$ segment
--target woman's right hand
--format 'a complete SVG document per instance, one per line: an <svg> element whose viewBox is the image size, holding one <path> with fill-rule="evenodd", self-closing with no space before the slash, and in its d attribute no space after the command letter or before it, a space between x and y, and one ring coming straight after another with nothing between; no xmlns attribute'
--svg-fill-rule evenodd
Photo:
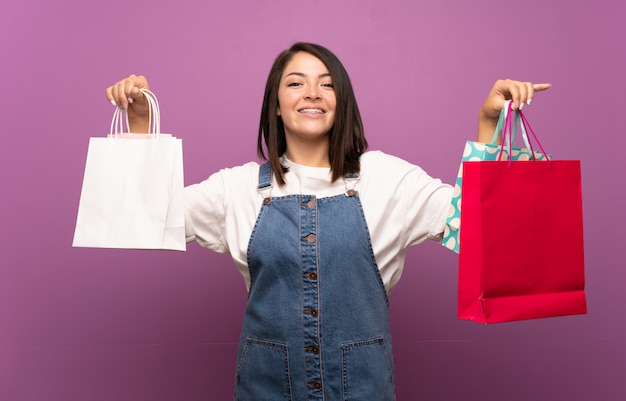
<svg viewBox="0 0 626 401"><path fill-rule="evenodd" d="M128 115L130 125L129 130L136 133L148 132L149 116L149 105L144 95L139 89L149 89L149 85L147 79L143 76L137 76L133 74L126 78L119 81L106 89L106 96L108 101L114 105L120 107L126 111Z"/></svg>

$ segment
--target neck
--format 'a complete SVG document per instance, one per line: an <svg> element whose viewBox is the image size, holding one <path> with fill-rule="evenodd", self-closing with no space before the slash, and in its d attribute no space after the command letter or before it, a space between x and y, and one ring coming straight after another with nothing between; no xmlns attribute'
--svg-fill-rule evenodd
<svg viewBox="0 0 626 401"><path fill-rule="evenodd" d="M288 159L294 163L311 167L330 167L330 163L328 153L328 141L324 141L320 143L294 143L288 140L287 143L287 149L285 154Z"/></svg>

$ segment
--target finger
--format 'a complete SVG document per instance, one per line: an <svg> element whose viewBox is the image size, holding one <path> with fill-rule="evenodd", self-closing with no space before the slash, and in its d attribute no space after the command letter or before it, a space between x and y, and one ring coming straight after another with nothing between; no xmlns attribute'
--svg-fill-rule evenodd
<svg viewBox="0 0 626 401"><path fill-rule="evenodd" d="M534 98L536 92L538 92L546 90L550 88L551 84L548 83L544 84L535 84L527 83L529 86L530 93L528 98L526 102L529 106L530 105Z"/></svg>
<svg viewBox="0 0 626 401"><path fill-rule="evenodd" d="M118 107L123 107L123 102L121 97L119 93L119 82L118 82L111 87L111 92L113 101L115 102Z"/></svg>
<svg viewBox="0 0 626 401"><path fill-rule="evenodd" d="M149 87L148 83L145 77L141 76L136 76L133 74L109 87L106 90L106 94L107 100L113 104L123 108L126 110L129 104L134 103L137 99L141 99L144 97L142 92L139 90L144 88L148 89Z"/></svg>
<svg viewBox="0 0 626 401"><path fill-rule="evenodd" d="M520 90L518 86L512 81L507 86L507 90L509 93L511 101L512 99L512 104L511 108L514 110L518 110L520 105Z"/></svg>
<svg viewBox="0 0 626 401"><path fill-rule="evenodd" d="M524 99L524 104L530 105L534 96L534 88L532 83L530 82L524 82L524 84L526 88L527 95L525 101Z"/></svg>
<svg viewBox="0 0 626 401"><path fill-rule="evenodd" d="M111 86L107 88L105 92L106 93L106 97L107 99L112 105L117 106L117 104L114 98L113 93L113 87Z"/></svg>
<svg viewBox="0 0 626 401"><path fill-rule="evenodd" d="M534 92L538 92L546 90L552 87L550 83L543 83L541 84L534 84L533 87Z"/></svg>
<svg viewBox="0 0 626 401"><path fill-rule="evenodd" d="M134 97L138 97L139 91L134 80L134 76L131 76L130 78L124 81L123 82L123 89L122 89L127 100L128 104L132 104L134 99Z"/></svg>
<svg viewBox="0 0 626 401"><path fill-rule="evenodd" d="M118 106L127 111L128 105L128 100L127 96L125 92L126 80L122 80L115 84L113 88L113 95L115 99Z"/></svg>
<svg viewBox="0 0 626 401"><path fill-rule="evenodd" d="M515 84L518 86L520 95L519 100L518 106L519 110L523 109L529 97L533 94L528 92L532 92L532 84L531 84L527 82L519 82Z"/></svg>
<svg viewBox="0 0 626 401"><path fill-rule="evenodd" d="M145 102L145 96L141 89L150 89L147 81L144 76L139 76L131 75L126 81L125 90L125 94L130 105L138 101L142 104L146 103Z"/></svg>

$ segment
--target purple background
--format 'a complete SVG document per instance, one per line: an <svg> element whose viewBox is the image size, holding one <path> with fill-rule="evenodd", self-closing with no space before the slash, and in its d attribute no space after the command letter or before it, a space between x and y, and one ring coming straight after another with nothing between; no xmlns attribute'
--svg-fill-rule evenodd
<svg viewBox="0 0 626 401"><path fill-rule="evenodd" d="M256 132L265 77L276 53L300 39L328 45L343 60L352 77L372 149L383 149L422 166L433 175L453 183L465 139L474 139L478 108L497 77L551 82L554 88L538 96L526 114L545 147L558 158L582 160L588 315L484 326L456 319L457 256L433 242L411 249L403 279L391 297L399 400L623 400L626 396L626 349L624 243L623 157L625 145L623 119L626 83L626 2L613 0L581 1L373 1L166 1L2 0L0 7L0 133L0 188L0 399L9 401L160 400L231 400L237 340L247 292L228 255L217 255L190 243L186 252L74 249L71 245L89 136L106 135L114 109L105 101L104 88L131 73L147 75L161 103L163 130L183 138L186 183L195 183L220 168L255 159Z"/></svg>

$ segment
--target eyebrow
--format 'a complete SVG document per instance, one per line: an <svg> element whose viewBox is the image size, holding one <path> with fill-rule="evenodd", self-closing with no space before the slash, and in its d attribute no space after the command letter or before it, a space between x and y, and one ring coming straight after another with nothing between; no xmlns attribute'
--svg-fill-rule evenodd
<svg viewBox="0 0 626 401"><path fill-rule="evenodd" d="M296 76L303 77L303 78L307 76L306 74L299 72L292 72L290 73L285 75L285 77L294 76L294 75ZM318 76L318 78L323 78L332 76L330 74L330 73L323 73Z"/></svg>

